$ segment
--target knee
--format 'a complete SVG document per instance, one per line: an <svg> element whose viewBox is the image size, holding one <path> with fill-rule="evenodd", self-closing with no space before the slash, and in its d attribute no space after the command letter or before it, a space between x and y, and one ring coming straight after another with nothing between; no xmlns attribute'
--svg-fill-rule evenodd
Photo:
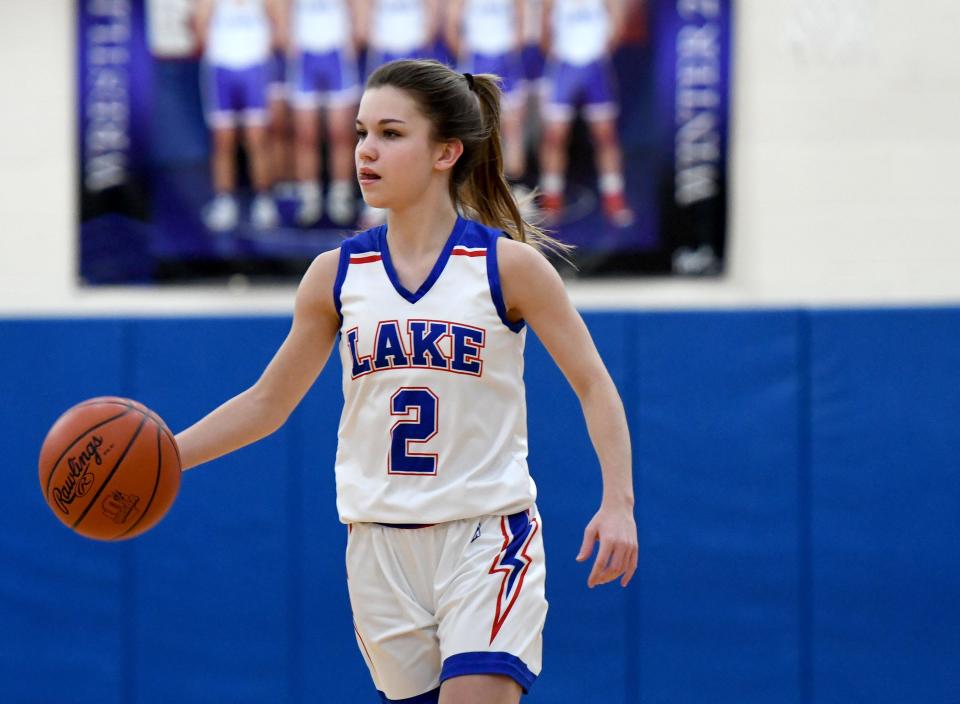
<svg viewBox="0 0 960 704"><path fill-rule="evenodd" d="M231 152L236 146L236 130L233 128L219 128L214 131L213 138L213 142L214 150L221 153L226 152Z"/></svg>
<svg viewBox="0 0 960 704"><path fill-rule="evenodd" d="M562 148L566 143L569 127L565 122L550 122L545 125L543 140L544 145L549 148Z"/></svg>
<svg viewBox="0 0 960 704"><path fill-rule="evenodd" d="M299 124L296 130L296 143L299 149L314 149L317 145L317 129L311 125Z"/></svg>
<svg viewBox="0 0 960 704"><path fill-rule="evenodd" d="M353 131L350 125L339 121L335 121L330 124L330 138L333 143L338 144L346 144L353 138Z"/></svg>
<svg viewBox="0 0 960 704"><path fill-rule="evenodd" d="M614 122L605 120L596 122L591 125L591 134L596 145L601 147L608 146L614 146L617 142L617 137Z"/></svg>

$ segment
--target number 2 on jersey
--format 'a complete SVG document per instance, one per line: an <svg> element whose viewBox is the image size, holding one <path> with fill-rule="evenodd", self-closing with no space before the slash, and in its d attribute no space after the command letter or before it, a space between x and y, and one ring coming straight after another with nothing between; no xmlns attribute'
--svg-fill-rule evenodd
<svg viewBox="0 0 960 704"><path fill-rule="evenodd" d="M436 453L417 453L410 450L411 445L425 443L436 435L438 428L438 398L430 389L423 387L402 387L390 399L390 415L402 417L390 428L391 440L389 454L387 460L389 474L433 475L437 474L437 465L438 457Z"/></svg>

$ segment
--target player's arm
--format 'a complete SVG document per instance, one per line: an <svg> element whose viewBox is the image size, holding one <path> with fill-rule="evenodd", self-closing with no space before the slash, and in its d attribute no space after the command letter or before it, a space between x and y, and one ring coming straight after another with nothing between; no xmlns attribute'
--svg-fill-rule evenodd
<svg viewBox="0 0 960 704"><path fill-rule="evenodd" d="M610 23L610 34L607 45L610 55L620 45L625 31L625 22L626 16L624 2L623 0L605 0L605 3Z"/></svg>
<svg viewBox="0 0 960 704"><path fill-rule="evenodd" d="M214 0L197 0L192 19L192 23L196 38L198 47L198 51L202 52L206 44L210 21L212 16Z"/></svg>
<svg viewBox="0 0 960 704"><path fill-rule="evenodd" d="M353 35L356 40L358 47L365 47L370 40L370 35L371 29L370 24L373 20L372 9L370 5L371 0L352 0L350 7L353 13Z"/></svg>
<svg viewBox="0 0 960 704"><path fill-rule="evenodd" d="M453 56L459 58L460 52L460 38L462 11L463 4L462 0L452 0L447 6L445 12L445 27L444 38L448 49Z"/></svg>
<svg viewBox="0 0 960 704"><path fill-rule="evenodd" d="M588 579L588 586L606 583L620 577L623 587L629 582L636 568L638 556L637 528L633 514L634 499L629 433L622 401L583 320L570 301L560 276L546 258L529 245L501 238L497 249L503 294L508 318L514 320L524 319L545 346L579 398L591 440L599 461L603 480L603 494L600 508L586 528L578 560L588 559L597 540L600 544L596 560Z"/></svg>
<svg viewBox="0 0 960 704"><path fill-rule="evenodd" d="M350 42L355 52L359 52L365 42L365 31L366 21L363 7L360 7L363 3L358 0L348 0L347 5L347 14L350 27Z"/></svg>
<svg viewBox="0 0 960 704"><path fill-rule="evenodd" d="M314 382L325 364L333 345L340 325L332 294L339 260L339 249L317 256L303 278L297 292L292 326L285 340L256 383L177 435L183 468L188 469L226 454L261 439L280 428Z"/></svg>
<svg viewBox="0 0 960 704"><path fill-rule="evenodd" d="M441 22L440 18L441 12L439 0L424 0L426 23L426 39L428 47L434 43L441 28L440 26Z"/></svg>
<svg viewBox="0 0 960 704"><path fill-rule="evenodd" d="M514 9L516 21L514 44L515 42L514 50L521 51L523 47L524 37L524 24L526 20L525 11L525 4L524 0L515 0L514 5Z"/></svg>
<svg viewBox="0 0 960 704"><path fill-rule="evenodd" d="M288 49L289 35L289 17L290 13L289 0L267 0L265 5L267 14L271 25L271 29L273 49L279 51L285 51Z"/></svg>
<svg viewBox="0 0 960 704"><path fill-rule="evenodd" d="M553 17L554 4L553 0L543 0L540 19L541 23L540 43L543 56L547 58L550 54L553 40L552 34L553 28L552 15Z"/></svg>

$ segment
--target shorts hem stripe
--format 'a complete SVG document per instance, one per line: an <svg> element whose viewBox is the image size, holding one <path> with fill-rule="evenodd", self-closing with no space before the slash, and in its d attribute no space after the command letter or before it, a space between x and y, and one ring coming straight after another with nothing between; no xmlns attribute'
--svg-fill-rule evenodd
<svg viewBox="0 0 960 704"><path fill-rule="evenodd" d="M518 683L526 694L537 677L520 658L505 652L494 652L478 651L455 654L444 660L440 676L440 683L454 677L475 674L497 674L509 677Z"/></svg>

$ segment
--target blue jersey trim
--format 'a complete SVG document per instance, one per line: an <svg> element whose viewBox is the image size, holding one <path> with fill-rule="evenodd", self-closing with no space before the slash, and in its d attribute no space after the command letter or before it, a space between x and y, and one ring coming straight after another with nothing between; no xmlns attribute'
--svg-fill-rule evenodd
<svg viewBox="0 0 960 704"><path fill-rule="evenodd" d="M389 699L382 691L378 691L382 704L438 704L440 689L438 686L437 688L428 692L408 698L400 699Z"/></svg>
<svg viewBox="0 0 960 704"><path fill-rule="evenodd" d="M509 677L518 683L523 689L524 693L527 693L537 677L520 658L506 652L496 652L478 651L455 654L444 660L439 678L441 683L448 679L459 676L477 674L497 674Z"/></svg>
<svg viewBox="0 0 960 704"><path fill-rule="evenodd" d="M341 328L343 323L341 296L342 287L346 277L351 253L348 246L345 243L341 245L338 267L333 289L333 295L335 306L339 319Z"/></svg>
<svg viewBox="0 0 960 704"><path fill-rule="evenodd" d="M487 250L487 275L492 299L500 319L511 331L518 333L525 327L525 320L511 321L507 318L507 313L501 287L497 253L497 246L500 233L490 239Z"/></svg>
<svg viewBox="0 0 960 704"><path fill-rule="evenodd" d="M467 222L464 218L458 215L457 220L446 243L431 272L416 292L410 292L401 284L394 268L387 243L387 230L385 226L379 231L379 247L386 272L396 291L405 299L411 303L415 303L427 294L441 274L450 256L451 252Z"/></svg>
<svg viewBox="0 0 960 704"><path fill-rule="evenodd" d="M335 280L333 294L335 306L342 326L343 322L341 297L342 287L346 277L350 262L350 257L353 253L372 252L379 252L379 230L384 226L380 226L362 232L348 239L341 243L337 274Z"/></svg>

